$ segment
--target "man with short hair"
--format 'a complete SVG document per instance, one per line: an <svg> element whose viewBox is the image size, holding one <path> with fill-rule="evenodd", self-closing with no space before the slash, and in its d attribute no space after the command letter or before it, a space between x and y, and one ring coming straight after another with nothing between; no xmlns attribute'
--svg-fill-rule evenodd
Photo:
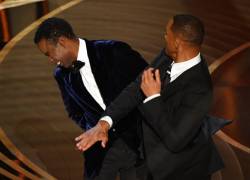
<svg viewBox="0 0 250 180"><path fill-rule="evenodd" d="M144 117L142 125L143 129L144 148L147 165L150 174L148 178L155 180L209 180L212 173L223 167L223 163L216 149L210 134L206 134L208 129L202 127L209 121L206 117L210 107L212 99L212 83L206 62L200 53L204 35L204 28L202 22L197 18L191 15L176 15L167 22L165 37L166 43L166 47L144 73L131 83L106 110L104 115L108 116L112 119L111 123L101 119L96 126L75 139L78 140L77 146L79 150L84 151L97 141L101 141L105 145L108 137L107 133L110 128L118 123L122 117L137 106Z"/></svg>
<svg viewBox="0 0 250 180"><path fill-rule="evenodd" d="M128 84L137 77L139 73L148 65L141 56L127 44L123 42L110 40L91 40L77 38L70 24L66 21L60 18L49 18L41 23L35 34L34 41L43 54L47 56L51 62L57 64L54 74L62 95L63 101L70 118L76 122L82 129L87 130L95 126L105 109ZM136 109L124 117L124 121L118 123L112 127L109 133L109 142L104 150L99 143L92 147L84 153L85 161L84 180L115 180L118 172L122 180L136 180L136 169L135 165L138 158L138 146L140 142L137 130L138 118ZM110 119L106 118L107 122Z"/></svg>

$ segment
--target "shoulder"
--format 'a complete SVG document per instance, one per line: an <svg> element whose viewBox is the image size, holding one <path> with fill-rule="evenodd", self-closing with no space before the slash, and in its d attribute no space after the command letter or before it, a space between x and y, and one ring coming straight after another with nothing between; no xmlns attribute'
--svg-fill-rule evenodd
<svg viewBox="0 0 250 180"><path fill-rule="evenodd" d="M56 66L54 69L53 73L55 77L58 77L62 75L62 68L60 66Z"/></svg>
<svg viewBox="0 0 250 180"><path fill-rule="evenodd" d="M101 48L107 47L106 48L124 49L131 49L130 45L129 45L126 43L121 41L115 40L91 40L93 41L89 41L96 47Z"/></svg>
<svg viewBox="0 0 250 180"><path fill-rule="evenodd" d="M56 79L60 78L64 76L67 70L63 67L59 65L58 65L54 68L53 73L53 74Z"/></svg>
<svg viewBox="0 0 250 180"><path fill-rule="evenodd" d="M184 81L187 82L190 87L198 88L199 89L203 89L212 90L212 82L211 78L206 61L203 59L202 58L201 62L196 65L188 70L187 71L187 72L183 74L186 80Z"/></svg>

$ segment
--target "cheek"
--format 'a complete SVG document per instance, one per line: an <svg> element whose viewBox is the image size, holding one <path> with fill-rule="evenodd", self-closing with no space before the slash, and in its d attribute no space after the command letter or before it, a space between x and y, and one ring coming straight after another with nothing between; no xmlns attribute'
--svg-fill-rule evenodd
<svg viewBox="0 0 250 180"><path fill-rule="evenodd" d="M60 52L56 52L56 54L55 55L57 60L62 61L63 57L63 54Z"/></svg>
<svg viewBox="0 0 250 180"><path fill-rule="evenodd" d="M173 50L174 52L174 46L171 39L169 38L167 38L167 46L168 50L172 52Z"/></svg>
<svg viewBox="0 0 250 180"><path fill-rule="evenodd" d="M57 60L62 61L64 61L65 57L65 52L59 48L55 51L55 56Z"/></svg>
<svg viewBox="0 0 250 180"><path fill-rule="evenodd" d="M167 38L166 41L166 47L168 52L171 52L172 50L170 42Z"/></svg>
<svg viewBox="0 0 250 180"><path fill-rule="evenodd" d="M60 50L62 51L57 51L57 56L58 60L62 62L66 67L71 66L72 62L71 63L70 57L68 51L64 50Z"/></svg>
<svg viewBox="0 0 250 180"><path fill-rule="evenodd" d="M166 44L167 54L173 58L174 58L176 51L176 50L173 45L172 43L168 43ZM170 40L170 42L171 42L171 41Z"/></svg>

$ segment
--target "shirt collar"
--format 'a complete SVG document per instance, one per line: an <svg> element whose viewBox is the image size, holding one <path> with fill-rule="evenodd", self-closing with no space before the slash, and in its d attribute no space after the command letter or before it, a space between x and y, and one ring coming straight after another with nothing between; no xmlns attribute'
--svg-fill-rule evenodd
<svg viewBox="0 0 250 180"><path fill-rule="evenodd" d="M86 62L86 61L88 58L87 53L87 49L85 40L79 38L78 41L79 39L79 46L77 60L82 62Z"/></svg>
<svg viewBox="0 0 250 180"><path fill-rule="evenodd" d="M171 74L170 76L172 77L178 74L180 74L189 69L197 64L201 61L201 57L199 52L198 55L191 59L183 62L177 63L172 63Z"/></svg>

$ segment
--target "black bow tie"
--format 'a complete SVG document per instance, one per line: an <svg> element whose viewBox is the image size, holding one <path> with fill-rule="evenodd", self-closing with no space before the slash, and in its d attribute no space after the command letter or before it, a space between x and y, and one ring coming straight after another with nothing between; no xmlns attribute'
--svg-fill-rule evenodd
<svg viewBox="0 0 250 180"><path fill-rule="evenodd" d="M73 73L78 73L81 68L85 65L85 63L81 61L75 61L72 63L71 70Z"/></svg>

